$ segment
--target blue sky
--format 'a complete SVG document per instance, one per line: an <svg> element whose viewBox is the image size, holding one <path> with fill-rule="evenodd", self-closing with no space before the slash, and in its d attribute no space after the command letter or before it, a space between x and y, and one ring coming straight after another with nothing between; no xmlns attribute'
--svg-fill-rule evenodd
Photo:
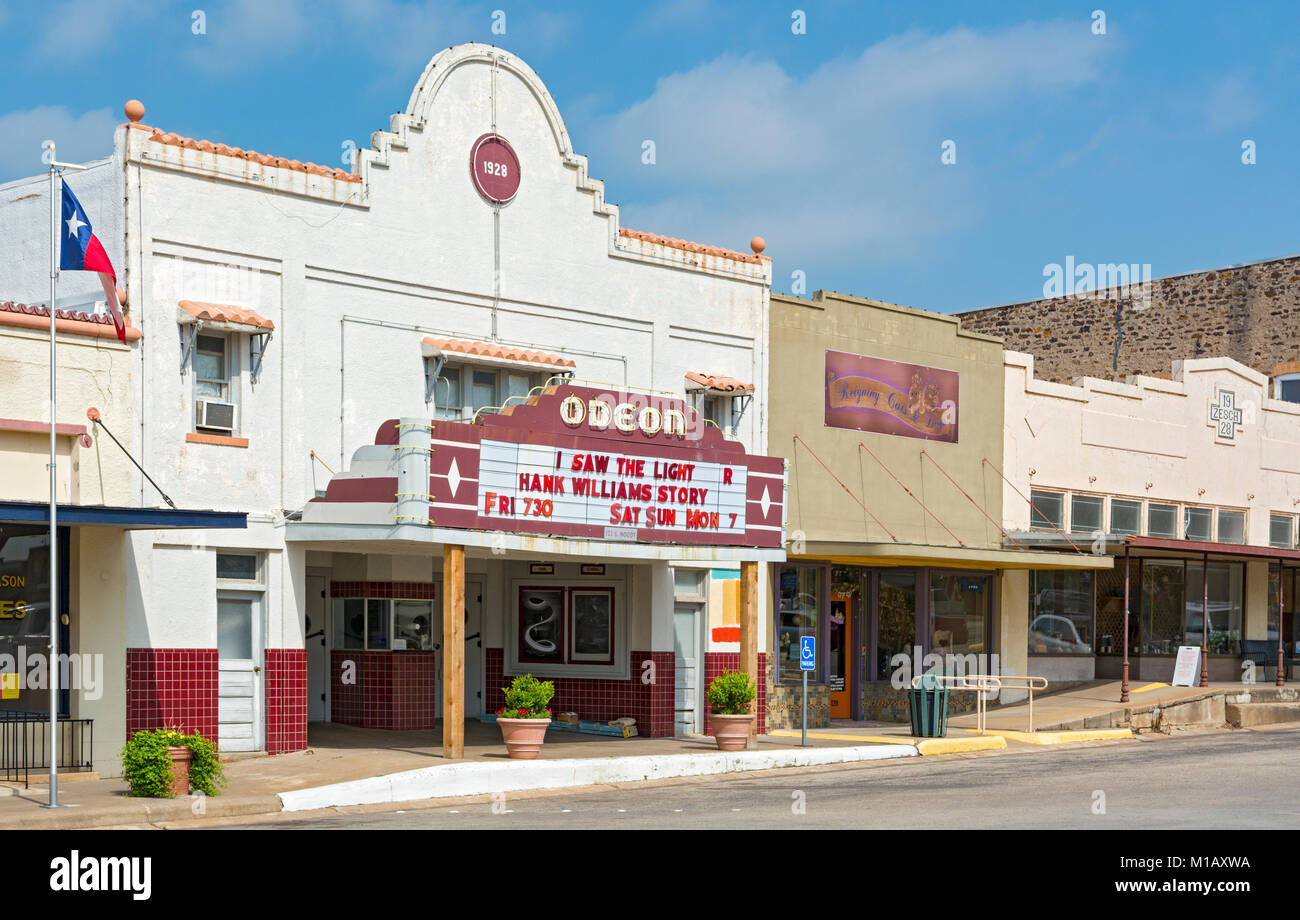
<svg viewBox="0 0 1300 920"><path fill-rule="evenodd" d="M41 4L0 0L0 182L39 171L40 140L55 137L63 160L106 155L126 98L143 99L149 125L279 155L339 165L345 140L362 145L401 108L429 57L448 45L476 39L501 45L528 61L548 85L567 123L576 151L586 154L626 226L741 249L757 234L767 238L776 291L790 291L797 271L807 284L945 312L1040 297L1047 264L1065 262L1150 264L1154 277L1300 253L1300 91L1300 3L815 2L509 3L295 0L172 4L131 0L57 0ZM806 13L806 34L791 31L793 9ZM506 35L492 34L493 10L504 11ZM641 163L646 138L656 143L655 165ZM1255 142L1256 164L1241 163L1245 140ZM955 143L956 163L940 163L942 144ZM193 34L194 10L204 12L206 33ZM1105 13L1105 34L1094 34L1094 9Z"/></svg>

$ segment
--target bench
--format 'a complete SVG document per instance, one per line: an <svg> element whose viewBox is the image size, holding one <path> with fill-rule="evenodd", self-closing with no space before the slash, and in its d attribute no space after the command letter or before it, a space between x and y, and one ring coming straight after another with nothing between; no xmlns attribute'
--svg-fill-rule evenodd
<svg viewBox="0 0 1300 920"><path fill-rule="evenodd" d="M1276 639L1264 640L1255 640L1241 639L1240 643L1241 661L1254 661L1257 668L1264 669L1272 669L1275 678L1278 655L1278 644ZM1293 650L1284 647L1284 666L1288 674L1292 668L1300 659Z"/></svg>

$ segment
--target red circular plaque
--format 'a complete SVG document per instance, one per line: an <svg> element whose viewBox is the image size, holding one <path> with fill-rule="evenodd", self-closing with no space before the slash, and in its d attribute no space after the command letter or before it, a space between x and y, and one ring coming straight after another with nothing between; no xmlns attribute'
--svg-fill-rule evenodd
<svg viewBox="0 0 1300 920"><path fill-rule="evenodd" d="M519 159L510 144L500 134L488 133L479 137L472 146L470 162L472 180L477 191L489 203L500 205L508 203L516 196L520 182L520 172Z"/></svg>

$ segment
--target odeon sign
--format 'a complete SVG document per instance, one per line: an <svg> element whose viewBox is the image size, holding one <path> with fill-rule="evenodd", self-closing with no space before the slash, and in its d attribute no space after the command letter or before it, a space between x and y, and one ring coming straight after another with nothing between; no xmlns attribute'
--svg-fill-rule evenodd
<svg viewBox="0 0 1300 920"><path fill-rule="evenodd" d="M639 404L629 401L619 402L599 397L585 399L570 394L560 402L560 415L563 422L571 428L579 428L585 423L588 428L595 431L607 430L611 425L619 431L627 433L638 431L650 436L663 432L664 436L685 439L687 435L687 412L677 408L660 408L652 403Z"/></svg>

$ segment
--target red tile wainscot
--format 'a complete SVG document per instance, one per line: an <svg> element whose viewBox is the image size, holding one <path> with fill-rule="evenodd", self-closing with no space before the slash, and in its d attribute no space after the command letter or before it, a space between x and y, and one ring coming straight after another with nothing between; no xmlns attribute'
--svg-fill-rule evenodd
<svg viewBox="0 0 1300 920"><path fill-rule="evenodd" d="M740 670L740 652L707 652L706 657L706 689L715 677L728 670ZM757 682L757 732L763 735L766 731L765 719L766 715L766 653L758 653L758 671L760 678ZM707 701L705 705L706 723L705 734L712 734L711 722L708 717Z"/></svg>
<svg viewBox="0 0 1300 920"><path fill-rule="evenodd" d="M216 649L196 648L127 648L127 698L126 731L128 740L135 731L176 728L188 733L197 733L216 743L218 739L218 653Z"/></svg>
<svg viewBox="0 0 1300 920"><path fill-rule="evenodd" d="M436 661L434 652L402 652L347 650L332 650L331 655L331 720L338 723L364 727L397 730L431 729L435 727L436 709Z"/></svg>
<svg viewBox="0 0 1300 920"><path fill-rule="evenodd" d="M304 649L267 649L265 655L266 749L271 755L307 749L307 672L306 653Z"/></svg>
<svg viewBox="0 0 1300 920"><path fill-rule="evenodd" d="M630 680L598 678L546 678L554 682L556 690L551 706L552 712L573 711L583 720L603 722L622 717L636 718L638 735L650 737L672 737L674 733L674 654L670 652L649 652L635 651L630 653ZM505 704L502 690L516 674L504 674L504 649L489 647L486 651L486 673L485 710L493 714ZM643 682L642 675L648 673L645 662L653 662L653 680Z"/></svg>

